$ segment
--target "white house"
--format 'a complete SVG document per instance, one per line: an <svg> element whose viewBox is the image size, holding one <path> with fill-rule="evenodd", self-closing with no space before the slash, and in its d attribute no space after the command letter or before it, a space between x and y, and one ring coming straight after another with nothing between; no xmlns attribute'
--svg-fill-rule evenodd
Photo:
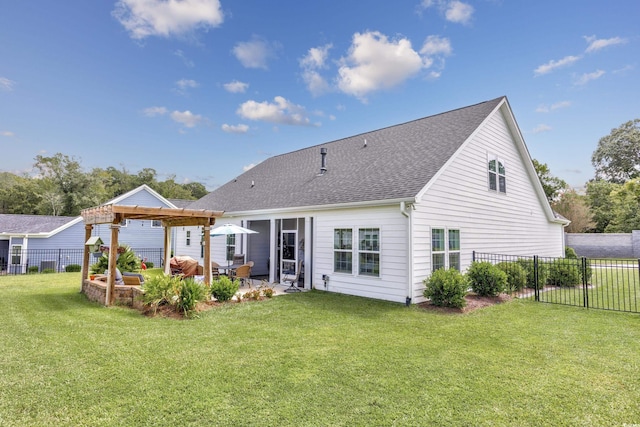
<svg viewBox="0 0 640 427"><path fill-rule="evenodd" d="M471 264L473 251L522 255L563 256L565 219L556 217L549 205L506 97L501 98L269 158L263 162L190 205L191 209L225 210L223 220L256 230L259 234L212 237L211 258L220 263L225 262L227 249L254 262L253 274L268 276L270 281L280 281L282 272L302 267L300 286L399 302L419 302L423 300L424 280L438 267L451 267L464 271ZM177 232L176 254L200 258L200 230L188 227Z"/></svg>

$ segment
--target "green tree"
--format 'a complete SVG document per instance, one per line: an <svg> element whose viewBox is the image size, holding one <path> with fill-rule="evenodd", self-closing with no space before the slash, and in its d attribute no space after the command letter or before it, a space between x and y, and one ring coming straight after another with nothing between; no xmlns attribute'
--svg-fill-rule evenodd
<svg viewBox="0 0 640 427"><path fill-rule="evenodd" d="M622 185L603 180L592 180L587 183L586 192L587 202L590 208L594 225L593 231L597 233L604 233L613 217L611 193Z"/></svg>
<svg viewBox="0 0 640 427"><path fill-rule="evenodd" d="M202 183L196 182L191 182L183 185L184 188L188 190L191 194L192 198L195 200L199 199L205 196L209 193L206 188Z"/></svg>
<svg viewBox="0 0 640 427"><path fill-rule="evenodd" d="M612 218L604 231L608 233L628 233L634 230L640 230L640 178L629 180L620 187L612 191L610 195L611 203Z"/></svg>
<svg viewBox="0 0 640 427"><path fill-rule="evenodd" d="M546 196L549 202L554 201L559 196L560 192L568 187L565 181L552 175L547 164L540 163L536 159L532 159L535 170L542 185Z"/></svg>
<svg viewBox="0 0 640 427"><path fill-rule="evenodd" d="M597 147L592 156L592 163L595 168L596 174L596 179L602 179L617 183L623 183L628 180L640 177L640 119L636 119L627 122L612 130L610 134L600 139Z"/></svg>
<svg viewBox="0 0 640 427"><path fill-rule="evenodd" d="M190 191L179 184L175 182L175 176L173 175L166 180L162 182L158 182L153 188L165 198L178 199L186 199L188 200L193 198Z"/></svg>
<svg viewBox="0 0 640 427"><path fill-rule="evenodd" d="M0 212L8 214L39 214L43 213L38 209L42 199L39 195L38 182L30 178L16 176L15 182L11 185L0 189Z"/></svg>
<svg viewBox="0 0 640 427"><path fill-rule="evenodd" d="M562 193L552 206L555 211L571 221L571 222L565 229L566 232L573 233L582 233L590 231L594 228L595 224L592 217L586 196L580 195L572 189Z"/></svg>

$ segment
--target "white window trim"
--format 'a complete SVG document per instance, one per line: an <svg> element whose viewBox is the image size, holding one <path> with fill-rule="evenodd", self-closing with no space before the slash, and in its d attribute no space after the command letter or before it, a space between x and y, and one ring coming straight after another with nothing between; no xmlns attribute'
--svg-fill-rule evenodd
<svg viewBox="0 0 640 427"><path fill-rule="evenodd" d="M429 242L430 256L430 265L432 274L434 270L433 255L436 254L444 254L444 269L450 269L450 254L455 253L459 253L459 261L461 265L462 234L462 232L460 227L433 226L430 230L430 238ZM433 230L444 230L444 251L433 251ZM458 231L459 235L459 249L455 250L449 250L449 230L454 231Z"/></svg>
<svg viewBox="0 0 640 427"><path fill-rule="evenodd" d="M357 239L354 232L354 227L348 226L342 226L338 227L334 227L332 235L332 254L333 252L332 261L332 265L333 273L335 274L353 276L355 275L355 267L357 263L357 260L354 260L353 249L354 251L354 243ZM351 230L351 249L335 249L335 230ZM351 253L351 272L341 271L336 271L335 266L335 256L336 252L345 253Z"/></svg>
<svg viewBox="0 0 640 427"><path fill-rule="evenodd" d="M507 166L505 160L500 157L490 153L487 153L487 159L486 163L485 168L487 175L487 187L488 191L494 192L498 194L506 194L507 192L506 188L507 176L506 177ZM489 164L492 159L496 161L495 182L496 188L491 190L491 184L490 173L492 173L489 168ZM505 191L500 191L500 176L504 177L505 185ZM499 168L500 163L504 169L504 173L500 175Z"/></svg>
<svg viewBox="0 0 640 427"><path fill-rule="evenodd" d="M350 229L352 233L352 244L351 250L337 250L333 248L334 242L332 239L332 254L337 251L344 252L350 252L352 255L352 269L351 273L345 272L335 271L335 264L333 264L334 274L356 277L360 277L370 279L381 280L383 275L382 259L383 233L383 227L378 225L374 226L352 226L346 226L336 226L332 227L333 231L338 230ZM359 234L361 229L378 229L378 251L360 251L359 246ZM378 253L378 264L379 275L363 274L360 273L360 258L359 256L361 252L364 253ZM336 261L332 256L332 264Z"/></svg>
<svg viewBox="0 0 640 427"><path fill-rule="evenodd" d="M151 223L150 227L153 228L162 228L162 225L161 220L150 220L150 225ZM156 221L160 222L160 225L154 225L154 222Z"/></svg>

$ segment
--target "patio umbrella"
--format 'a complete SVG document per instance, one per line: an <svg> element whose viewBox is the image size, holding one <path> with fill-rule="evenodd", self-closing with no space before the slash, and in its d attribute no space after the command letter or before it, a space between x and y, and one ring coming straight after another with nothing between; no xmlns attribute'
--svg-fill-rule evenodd
<svg viewBox="0 0 640 427"><path fill-rule="evenodd" d="M243 227L232 224L227 223L214 228L210 232L210 236L216 236L242 234L253 234L258 233L257 231L248 229ZM230 264L230 260L226 260L228 261L228 267Z"/></svg>

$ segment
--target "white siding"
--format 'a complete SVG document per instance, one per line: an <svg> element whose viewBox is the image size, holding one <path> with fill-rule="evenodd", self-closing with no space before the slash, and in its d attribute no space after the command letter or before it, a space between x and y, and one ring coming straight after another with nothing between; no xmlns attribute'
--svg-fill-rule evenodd
<svg viewBox="0 0 640 427"><path fill-rule="evenodd" d="M460 230L461 242L461 270L465 270L471 262L472 251L519 255L563 256L563 227L549 221L542 202L538 197L524 164L530 159L522 159L502 113L497 111L430 186L417 205L413 215L414 241L414 296L420 299L424 287L421 281L430 274L431 267L430 248L430 228L455 228ZM487 154L496 155L505 161L506 175L506 194L488 190Z"/></svg>
<svg viewBox="0 0 640 427"><path fill-rule="evenodd" d="M407 229L408 219L401 214L399 205L387 207L337 210L317 213L315 217L315 238L313 283L315 288L329 291L399 302L405 302L408 282ZM357 248L354 248L354 274L337 273L333 271L334 250L334 231L338 228L351 228L357 237L358 228L380 228L380 278L358 275L356 266ZM327 274L330 278L325 289L322 277Z"/></svg>

